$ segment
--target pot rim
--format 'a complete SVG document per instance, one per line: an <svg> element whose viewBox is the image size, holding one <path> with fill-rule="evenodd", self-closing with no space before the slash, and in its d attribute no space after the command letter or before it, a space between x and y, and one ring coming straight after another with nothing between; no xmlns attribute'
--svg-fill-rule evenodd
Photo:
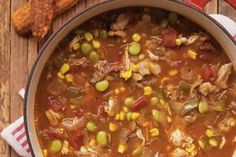
<svg viewBox="0 0 236 157"><path fill-rule="evenodd" d="M24 101L24 109L23 107L24 115L24 124L29 147L31 151L32 156L36 156L35 155L33 151L32 141L30 141L30 137L29 128L27 121L28 117L27 110L27 102L29 95L29 88L32 81L32 78L36 68L36 66L44 53L45 49L50 45L52 41L57 35L60 32L75 19L85 13L99 6L103 5L107 3L110 3L114 1L119 1L117 0L107 0L94 5L83 10L79 12L75 15L69 19L51 34L49 38L46 41L43 46L39 51L39 53L36 60L33 65L31 70L29 74L25 90ZM224 32L231 41L236 45L236 41L230 33L217 21L207 14L193 6L187 4L176 0L168 0L181 5L182 5L191 9L194 10L207 18L211 21Z"/></svg>

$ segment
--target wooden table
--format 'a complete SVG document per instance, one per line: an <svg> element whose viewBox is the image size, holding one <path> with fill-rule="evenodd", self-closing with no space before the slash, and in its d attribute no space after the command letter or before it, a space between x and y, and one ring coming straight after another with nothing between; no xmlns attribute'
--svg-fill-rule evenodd
<svg viewBox="0 0 236 157"><path fill-rule="evenodd" d="M28 0L1 0L0 3L0 131L6 126L21 116L23 111L23 102L21 98L18 94L18 91L26 85L26 80L40 48L43 45L44 41L38 42L31 37L26 37L24 38L16 34L12 26L10 18L13 11ZM100 2L102 0L81 0L79 4L55 19L53 23L53 27L52 31L56 30L59 27L68 19L85 8L93 5ZM232 18L236 21L236 10L222 0L213 0L206 6L206 13L218 13L226 15ZM16 153L2 140L0 138L0 157L17 157Z"/></svg>

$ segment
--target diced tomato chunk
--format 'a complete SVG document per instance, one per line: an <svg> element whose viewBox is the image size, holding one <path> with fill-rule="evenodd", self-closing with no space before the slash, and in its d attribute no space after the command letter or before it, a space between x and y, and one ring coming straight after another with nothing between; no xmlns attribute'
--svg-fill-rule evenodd
<svg viewBox="0 0 236 157"><path fill-rule="evenodd" d="M164 46L169 47L175 47L176 45L177 33L174 29L170 28L166 28L168 29L164 29L161 33L163 39L164 45Z"/></svg>
<svg viewBox="0 0 236 157"><path fill-rule="evenodd" d="M78 109L76 112L77 117L79 118L83 116L84 114L84 110L82 109Z"/></svg>
<svg viewBox="0 0 236 157"><path fill-rule="evenodd" d="M143 96L142 96L131 105L130 108L132 111L137 111L144 107L148 105L147 98L144 94Z"/></svg>
<svg viewBox="0 0 236 157"><path fill-rule="evenodd" d="M63 131L62 133L57 131L55 128L51 128L51 127L47 130L46 131L50 137L59 139L62 138L63 138Z"/></svg>
<svg viewBox="0 0 236 157"><path fill-rule="evenodd" d="M209 81L209 80L213 75L212 69L211 68L209 64L204 64L202 67L201 72L201 76L204 80L205 81Z"/></svg>
<svg viewBox="0 0 236 157"><path fill-rule="evenodd" d="M59 102L55 97L56 96L52 96L52 95L48 97L48 102L50 110L51 109L55 112L59 112L63 107L62 103Z"/></svg>
<svg viewBox="0 0 236 157"><path fill-rule="evenodd" d="M69 138L69 141L70 145L76 149L78 149L83 145L84 141L84 135L81 131L77 131L74 135L73 133Z"/></svg>

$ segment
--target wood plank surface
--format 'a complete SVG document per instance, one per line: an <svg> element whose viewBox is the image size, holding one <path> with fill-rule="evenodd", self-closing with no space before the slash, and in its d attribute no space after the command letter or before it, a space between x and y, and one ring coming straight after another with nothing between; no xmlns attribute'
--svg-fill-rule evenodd
<svg viewBox="0 0 236 157"><path fill-rule="evenodd" d="M27 78L28 72L28 39L20 36L15 32L13 27L11 24L11 28L10 39L11 41L10 46L11 44L10 51L10 60L11 58L10 67L10 112L11 122L13 122L21 116L22 116L23 112L23 102L21 98L18 94L19 90L23 87L25 86ZM21 5L27 1L25 0L12 0L11 3L11 12L15 11ZM18 157L18 155L13 151L15 150L11 149L11 157Z"/></svg>
<svg viewBox="0 0 236 157"><path fill-rule="evenodd" d="M22 115L23 111L23 102L18 93L21 88L25 86L27 79L28 75L41 47L42 47L46 40L45 39L39 43L31 37L25 38L18 36L15 32L11 24L10 16L13 11L28 0L1 0L0 4L0 64L1 62L0 69L1 73L0 78L0 131L7 125L11 122L13 122ZM57 17L54 21L52 25L51 33L56 30L67 20L79 12L86 8L106 0L81 0L76 6ZM228 16L236 20L236 10L222 0L213 0L208 3L204 10L208 13L220 13ZM0 157L19 157L4 141L0 139Z"/></svg>
<svg viewBox="0 0 236 157"><path fill-rule="evenodd" d="M223 0L219 0L219 13L227 16L231 18L235 21L236 21L236 9L234 8Z"/></svg>
<svg viewBox="0 0 236 157"><path fill-rule="evenodd" d="M10 67L10 38L6 38L10 36L10 24L9 26L10 20L10 1L7 1L4 0L0 1L0 20L1 18L0 27L0 64L1 62L0 69L1 73L0 78L0 131L7 126L10 122L11 117L10 114L10 73L9 75ZM3 157L9 157L10 155L10 148L0 137L0 156Z"/></svg>

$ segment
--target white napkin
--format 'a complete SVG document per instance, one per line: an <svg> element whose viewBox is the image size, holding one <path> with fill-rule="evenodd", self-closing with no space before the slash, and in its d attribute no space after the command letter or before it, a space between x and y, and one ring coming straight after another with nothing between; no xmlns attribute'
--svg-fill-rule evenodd
<svg viewBox="0 0 236 157"><path fill-rule="evenodd" d="M30 150L27 140L23 121L24 121L23 116L21 117L2 131L1 134L2 137L20 156L25 157L30 157L32 156ZM231 35L235 37L235 41L236 39L236 24L234 21L227 17L223 15L215 14L211 14L213 15L209 15L215 19L225 27ZM24 97L25 90L23 89L18 93L20 94L23 99ZM236 157L236 151L233 156L234 157Z"/></svg>
<svg viewBox="0 0 236 157"><path fill-rule="evenodd" d="M24 121L23 116L11 124L1 132L1 136L17 153L17 154L23 157L31 157L31 151L29 147L27 139L24 125ZM21 89L19 92L19 94L24 100L25 89Z"/></svg>

